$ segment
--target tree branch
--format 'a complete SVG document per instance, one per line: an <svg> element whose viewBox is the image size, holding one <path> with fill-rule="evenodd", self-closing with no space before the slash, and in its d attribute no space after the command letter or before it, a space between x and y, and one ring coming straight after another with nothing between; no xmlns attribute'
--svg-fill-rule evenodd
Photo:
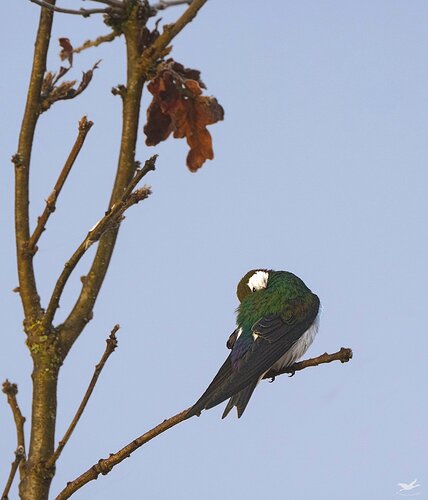
<svg viewBox="0 0 428 500"><path fill-rule="evenodd" d="M46 66L46 61L50 38L53 16L53 11L44 9L41 13L34 51L33 60L26 105L20 132L17 152L12 159L15 166L15 225L19 290L25 316L24 329L28 332L41 314L40 298L37 291L32 256L27 250L27 245L30 234L29 225L29 181L31 156L35 130L39 116L39 109L41 92ZM50 0L53 5L55 0Z"/></svg>
<svg viewBox="0 0 428 500"><path fill-rule="evenodd" d="M145 199L151 194L150 188L146 186L133 192L133 190L141 179L150 171L155 169L155 164L157 155L155 155L145 162L144 168L138 170L123 194L121 200L113 205L105 214L103 218L94 225L87 235L66 264L56 283L44 317L43 322L46 326L51 324L52 322L65 286L70 276L80 260L92 244L100 239L107 230L113 229L119 226L123 218L123 214L127 209Z"/></svg>
<svg viewBox="0 0 428 500"><path fill-rule="evenodd" d="M164 31L143 54L141 60L141 64L144 74L147 78L151 73L158 59L164 56L167 51L167 47L174 37L188 24L194 19L198 12L207 1L208 0L193 0L185 11L174 24L165 26Z"/></svg>
<svg viewBox="0 0 428 500"><path fill-rule="evenodd" d="M116 336L116 332L120 329L119 324L115 325L106 341L106 347L100 361L95 367L94 373L87 389L80 405L73 419L63 437L60 441L54 453L48 461L47 460L46 466L48 469L54 466L59 457L71 436L76 426L80 419L91 396L103 368L109 357L114 351L118 344Z"/></svg>
<svg viewBox="0 0 428 500"><path fill-rule="evenodd" d="M20 465L21 476L25 465L26 460L25 457L25 441L24 424L26 419L22 414L17 401L18 388L16 384L8 382L10 381L6 379L3 384L2 391L7 396L7 400L12 412L15 424L17 436L17 446L15 454L15 460L12 464L8 482L3 493L3 497L7 497L11 485L18 467Z"/></svg>
<svg viewBox="0 0 428 500"><path fill-rule="evenodd" d="M101 459L90 468L74 480L68 483L66 487L61 491L55 500L65 500L82 487L89 482L97 479L100 474L105 475L109 473L114 467L128 457L139 448L151 440L172 427L186 420L189 411L191 407L165 420L144 434L140 436L125 446L117 452L112 454L107 458ZM352 349L341 348L341 350L333 354L324 354L315 358L310 359L294 364L287 369L281 372L272 372L271 378L279 375L283 373L293 373L307 367L339 360L343 363L349 361L352 357ZM269 378L267 373L264 378Z"/></svg>
<svg viewBox="0 0 428 500"><path fill-rule="evenodd" d="M66 161L55 185L51 193L46 201L46 205L42 215L38 218L36 227L28 243L28 251L34 253L37 251L36 245L45 227L50 215L56 210L56 202L63 186L84 143L86 137L90 129L93 125L93 122L87 120L85 115L79 122L78 131L78 135L71 151Z"/></svg>
<svg viewBox="0 0 428 500"><path fill-rule="evenodd" d="M30 0L30 2L34 3L49 10L61 13L77 15L80 15L84 17L88 17L93 14L111 14L113 10L111 7L109 7L102 9L86 9L82 8L78 10L64 8L58 7L43 0Z"/></svg>

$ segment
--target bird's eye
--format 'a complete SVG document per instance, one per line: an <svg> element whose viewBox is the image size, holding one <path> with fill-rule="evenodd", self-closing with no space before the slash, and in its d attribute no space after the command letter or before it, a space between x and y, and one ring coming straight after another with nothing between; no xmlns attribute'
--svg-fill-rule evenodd
<svg viewBox="0 0 428 500"><path fill-rule="evenodd" d="M252 289L252 292L255 292L256 290L256 289L254 286Z"/></svg>

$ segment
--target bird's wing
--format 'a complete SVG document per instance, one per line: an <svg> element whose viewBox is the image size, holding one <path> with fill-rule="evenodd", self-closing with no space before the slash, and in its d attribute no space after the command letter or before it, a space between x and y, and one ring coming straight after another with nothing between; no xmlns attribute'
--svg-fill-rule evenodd
<svg viewBox="0 0 428 500"><path fill-rule="evenodd" d="M279 360L305 332L312 324L318 314L319 306L319 298L313 294L313 299L309 305L305 304L308 309L304 315L271 315L261 318L252 328L253 336L240 335L234 342L232 351L207 389L189 412L189 416L199 414L202 410L211 408L229 398L257 380Z"/></svg>
<svg viewBox="0 0 428 500"><path fill-rule="evenodd" d="M259 378L267 371L285 354L313 323L318 313L319 307L319 301L317 296L302 320L290 315L286 320L282 315L272 315L263 317L252 328L253 336L244 338L240 336L237 340L232 350L231 357L233 372L228 384L228 388L233 394L245 387L253 380Z"/></svg>
<svg viewBox="0 0 428 500"><path fill-rule="evenodd" d="M229 337L226 343L226 345L228 349L232 349L236 341L239 336L240 329L238 328L234 330L234 331Z"/></svg>

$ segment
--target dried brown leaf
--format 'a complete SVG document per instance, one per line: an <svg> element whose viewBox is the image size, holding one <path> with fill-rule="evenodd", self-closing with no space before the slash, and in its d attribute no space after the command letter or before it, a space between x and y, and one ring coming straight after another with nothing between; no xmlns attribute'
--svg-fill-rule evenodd
<svg viewBox="0 0 428 500"><path fill-rule="evenodd" d="M73 47L69 39L67 38L59 38L59 43L62 49L59 54L62 61L67 60L69 60L68 61L71 67L73 63Z"/></svg>
<svg viewBox="0 0 428 500"><path fill-rule="evenodd" d="M205 86L201 80L199 71L185 68L171 59L161 64L155 77L148 85L148 90L153 94L153 100L147 111L147 121L144 131L146 135L146 145L155 145L164 140L172 133L174 138L185 138L190 148L187 158L187 166L193 172L197 171L207 159L214 159L211 136L206 127L224 118L224 110L214 97L205 96L201 95Z"/></svg>

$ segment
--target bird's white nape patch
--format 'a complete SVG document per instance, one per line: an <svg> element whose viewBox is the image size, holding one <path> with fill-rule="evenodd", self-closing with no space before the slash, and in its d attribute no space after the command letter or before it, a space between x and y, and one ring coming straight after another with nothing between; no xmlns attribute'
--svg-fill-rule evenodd
<svg viewBox="0 0 428 500"><path fill-rule="evenodd" d="M254 273L250 278L247 284L251 291L257 291L259 290L267 287L268 277L269 277L268 272L260 270Z"/></svg>

